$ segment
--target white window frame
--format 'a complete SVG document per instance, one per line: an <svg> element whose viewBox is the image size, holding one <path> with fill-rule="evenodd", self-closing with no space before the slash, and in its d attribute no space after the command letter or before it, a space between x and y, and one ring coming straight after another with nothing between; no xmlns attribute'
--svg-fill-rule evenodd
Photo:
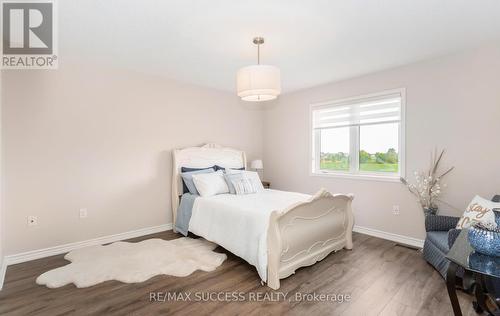
<svg viewBox="0 0 500 316"><path fill-rule="evenodd" d="M406 149L405 144L406 100L406 89L404 88L385 90L385 91L330 101L310 104L309 115L309 134L310 143L308 157L309 155L309 171L311 176L328 177L356 179L395 182L399 182L401 177L406 177L406 168L405 153ZM401 97L401 115L399 127L398 144L398 159L399 166L397 174L390 174L382 172L373 172L359 171L359 126L350 126L350 157L353 161L350 164L350 171L332 171L320 170L320 159L315 159L320 156L320 140L319 133L314 133L313 124L313 113L314 109L320 106L330 105L332 106L344 104L347 102L358 102L364 99L394 94L399 93ZM358 141L351 141L356 138Z"/></svg>

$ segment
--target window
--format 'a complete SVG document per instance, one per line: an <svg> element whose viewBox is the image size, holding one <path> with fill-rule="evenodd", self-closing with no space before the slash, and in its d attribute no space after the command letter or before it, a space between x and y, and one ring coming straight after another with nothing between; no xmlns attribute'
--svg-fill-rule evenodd
<svg viewBox="0 0 500 316"><path fill-rule="evenodd" d="M312 133L312 174L354 177L396 179L404 175L404 117L405 91L401 89L337 101L328 102L311 106Z"/></svg>

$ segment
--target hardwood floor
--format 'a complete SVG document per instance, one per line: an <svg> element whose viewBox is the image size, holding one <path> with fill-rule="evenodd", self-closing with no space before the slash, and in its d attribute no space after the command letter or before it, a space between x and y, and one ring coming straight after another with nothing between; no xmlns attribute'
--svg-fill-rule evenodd
<svg viewBox="0 0 500 316"><path fill-rule="evenodd" d="M452 315L444 281L436 271L424 261L419 251L396 245L392 242L360 234L354 234L354 251L343 250L329 256L315 265L297 270L295 275L283 280L280 290L276 292L262 285L255 269L237 257L228 253L228 259L214 272L197 271L188 277L157 276L145 282L136 284L126 284L115 281L109 281L89 288L79 289L72 284L52 290L36 284L35 280L38 275L48 270L67 264L62 255L41 259L8 267L4 288L0 293L0 315L63 315L67 314L88 315L233 315L241 314L252 315L364 315ZM295 300L296 295L305 293L350 295L351 299L345 302L326 301L320 302ZM206 297L233 292L243 297L244 301L223 302L213 301L204 302L192 300ZM157 293L191 293L191 301L152 301L150 297L163 298ZM463 293L458 293L464 315L476 315L472 308L471 298ZM173 239L179 236L170 231L131 240L136 241L151 238ZM277 299L277 293L287 293L286 300L256 302L257 297ZM226 250L217 248L221 252Z"/></svg>

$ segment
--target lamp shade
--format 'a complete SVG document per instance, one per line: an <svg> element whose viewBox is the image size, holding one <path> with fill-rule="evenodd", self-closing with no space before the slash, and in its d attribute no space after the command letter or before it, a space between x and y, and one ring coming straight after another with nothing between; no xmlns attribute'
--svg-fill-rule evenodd
<svg viewBox="0 0 500 316"><path fill-rule="evenodd" d="M271 100L277 98L281 91L280 75L280 71L277 67L269 65L252 65L240 69L237 74L237 94L243 101L253 101L255 102Z"/></svg>
<svg viewBox="0 0 500 316"><path fill-rule="evenodd" d="M263 169L263 164L262 160L255 160L251 161L251 169L257 169L255 170Z"/></svg>

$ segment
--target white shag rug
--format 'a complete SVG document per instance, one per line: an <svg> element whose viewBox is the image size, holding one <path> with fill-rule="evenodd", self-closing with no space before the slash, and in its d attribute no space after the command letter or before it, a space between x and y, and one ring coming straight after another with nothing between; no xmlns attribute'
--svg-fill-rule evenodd
<svg viewBox="0 0 500 316"><path fill-rule="evenodd" d="M212 271L222 264L227 257L222 253L212 251L218 246L201 238L197 239L183 237L172 240L150 239L135 243L119 242L104 246L93 246L72 251L65 255L65 259L72 262L68 265L46 272L37 278L36 283L40 285L45 285L50 288L56 288L73 283L79 288L89 287L108 280L115 280L127 283L136 283L145 281L154 276L163 274L180 277L186 276L197 270Z"/></svg>

